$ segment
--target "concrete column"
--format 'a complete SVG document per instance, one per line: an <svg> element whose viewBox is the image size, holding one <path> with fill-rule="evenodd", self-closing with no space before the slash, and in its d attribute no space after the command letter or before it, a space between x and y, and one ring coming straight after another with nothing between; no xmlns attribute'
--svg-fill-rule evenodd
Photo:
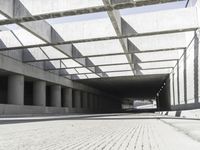
<svg viewBox="0 0 200 150"><path fill-rule="evenodd" d="M102 99L103 101L102 97L99 97L98 106L99 104L99 111L101 114L102 110Z"/></svg>
<svg viewBox="0 0 200 150"><path fill-rule="evenodd" d="M77 90L75 90L74 93L75 109L79 112L80 112L81 108L81 92Z"/></svg>
<svg viewBox="0 0 200 150"><path fill-rule="evenodd" d="M98 110L98 99L97 95L94 95L94 105L93 103L94 107L93 105L94 109L94 113L95 111L97 114Z"/></svg>
<svg viewBox="0 0 200 150"><path fill-rule="evenodd" d="M61 86L59 85L52 85L50 88L50 106L59 107L61 107Z"/></svg>
<svg viewBox="0 0 200 150"><path fill-rule="evenodd" d="M42 106L46 106L46 82L44 81L35 81L33 84L33 105Z"/></svg>
<svg viewBox="0 0 200 150"><path fill-rule="evenodd" d="M67 87L63 89L63 106L65 107L72 108L72 89L71 88L67 88Z"/></svg>
<svg viewBox="0 0 200 150"><path fill-rule="evenodd" d="M83 108L88 109L88 93L87 92L83 92Z"/></svg>
<svg viewBox="0 0 200 150"><path fill-rule="evenodd" d="M89 99L88 97L89 102L88 100L89 106L89 111L92 112L93 112L93 94L89 93Z"/></svg>
<svg viewBox="0 0 200 150"><path fill-rule="evenodd" d="M24 76L20 75L10 75L8 78L8 104L10 104L23 105L24 103Z"/></svg>

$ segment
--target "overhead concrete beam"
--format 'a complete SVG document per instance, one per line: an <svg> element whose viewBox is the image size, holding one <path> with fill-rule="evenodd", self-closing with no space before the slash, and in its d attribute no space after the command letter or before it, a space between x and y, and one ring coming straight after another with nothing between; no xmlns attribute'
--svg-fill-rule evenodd
<svg viewBox="0 0 200 150"><path fill-rule="evenodd" d="M117 36L121 36L122 35L122 31L121 28L122 30L121 16L119 10L114 10L112 11L107 11L109 17L114 28L117 35ZM128 48L126 44L127 43L126 40L128 39L124 39L123 38L119 39L121 45L124 52L126 53L128 52ZM111 5L110 1L108 0L103 0L104 5ZM126 57L129 63L132 62L132 57L131 59L130 55L126 55ZM130 66L132 69L133 71L134 69L134 64L130 64ZM133 73L135 74L134 70Z"/></svg>
<svg viewBox="0 0 200 150"><path fill-rule="evenodd" d="M64 41L61 36L57 33L53 27L45 21L44 20L40 20L38 21L21 23L20 25L18 22L18 25L27 30L33 34L47 43L51 43L64 42ZM29 12L19 0L13 0L11 4L11 2L7 5L13 9L13 15L11 15L10 14L9 19L17 18L20 18L25 16L32 17L31 13ZM72 45L71 43L67 43L69 44L59 45L53 45L53 47L57 49L64 54L70 57L72 57L72 50L74 51L78 51L76 49L72 49ZM76 62L80 63L82 66L83 64L78 61ZM3 8L4 4L2 1L2 6ZM5 4L7 4L6 2ZM11 9L10 11L12 11ZM86 65L85 67L87 67ZM93 71L92 69L91 71Z"/></svg>
<svg viewBox="0 0 200 150"><path fill-rule="evenodd" d="M145 53L158 52L170 51L174 51L181 50L182 48L183 52L186 47L180 47L172 48L164 49L150 50L146 50L140 51L133 48L135 47L132 47L132 44L129 44L129 52L124 53L124 52L109 54L99 54L95 55L81 56L74 57L74 59L80 59L84 58L88 60L90 59L88 58L98 57L113 56L119 55L123 55L128 54L128 55L133 54ZM23 61L24 63L37 62L50 61L63 60L67 60L72 58L47 58L45 59L31 60L27 60ZM91 66L92 65L88 63L87 66ZM97 67L96 69L98 69Z"/></svg>
<svg viewBox="0 0 200 150"><path fill-rule="evenodd" d="M150 70L165 69L173 69L173 67L159 67L155 68L148 68L144 69L140 68L137 70L140 71L140 74L136 74L138 75L142 75L141 71L146 70ZM108 71L103 72L105 73L111 73L124 72L133 71L129 69L124 69L126 70L122 70ZM70 76L77 75L84 75L88 73L84 73L72 74L66 73L64 74L63 72L62 76L72 75ZM100 72L94 72L97 74L102 73Z"/></svg>
<svg viewBox="0 0 200 150"><path fill-rule="evenodd" d="M67 41L61 42L51 43L41 44L37 44L25 46L10 47L4 48L0 48L0 52L1 51L18 50L23 49L39 47L44 47L49 46L60 45L73 43L74 44L79 43L83 43L99 41L103 41L119 39L125 38L138 37L143 37L166 34L180 33L183 32L194 31L198 29L198 27L193 27L191 28L178 29L172 30L160 31L144 33L138 33L129 35L115 36L104 37L96 38L83 39Z"/></svg>
<svg viewBox="0 0 200 150"><path fill-rule="evenodd" d="M49 19L67 16L72 16L86 14L101 12L107 11L111 11L116 10L129 8L155 4L165 3L170 2L181 1L183 0L139 0L135 1L131 0L111 0L111 5L98 6L94 7L78 9L73 10L69 10L58 12L48 13L31 16L22 15L21 17L17 16L9 20L2 20L0 21L0 25L11 24L16 23L20 23L34 21ZM0 9L1 9L3 13L6 12L5 14L11 16L12 14L12 8L8 8L11 6L14 6L8 3L13 3L14 0L0 0Z"/></svg>
<svg viewBox="0 0 200 150"><path fill-rule="evenodd" d="M118 63L114 64L109 64L95 65L89 67L97 67L110 66L125 65L130 65L130 63ZM176 61L180 59L167 59L165 60L159 60L145 61L139 63L151 63L156 62L171 61ZM81 67L64 67L60 68L53 68L48 70L60 70L65 69L63 70L67 69L70 69L83 68Z"/></svg>

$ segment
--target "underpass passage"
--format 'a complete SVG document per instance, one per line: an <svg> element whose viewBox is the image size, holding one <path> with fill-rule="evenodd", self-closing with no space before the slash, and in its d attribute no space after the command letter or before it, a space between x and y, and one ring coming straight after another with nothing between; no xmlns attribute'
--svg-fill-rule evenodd
<svg viewBox="0 0 200 150"><path fill-rule="evenodd" d="M198 150L200 146L199 142L188 134L187 136L182 130L178 130L178 127L175 128L164 121L164 117L153 114L109 114L94 116L93 117L72 119L34 122L13 124L5 124L0 125L0 149L4 150L25 149L49 150L62 149L76 150L77 149L85 150L104 149L112 149L114 150L119 149L124 150L128 149L133 150L175 150L179 149L186 150L190 149L194 150ZM182 122L182 120L175 120L176 124L180 121L182 125L188 126L195 125L199 128L199 121L192 121L186 120ZM174 120L172 119L166 119L173 124ZM200 135L200 133L196 131L196 135ZM192 127L190 131L192 133ZM188 123L192 122L192 124Z"/></svg>
<svg viewBox="0 0 200 150"><path fill-rule="evenodd" d="M124 110L126 111L135 110L133 104L134 106L134 101L140 100L143 103L145 100L152 101L152 104L157 105L154 107L149 107L153 110L168 111L170 110L170 90L169 75L146 75L144 76L138 76L116 77L111 78L95 79L90 79L80 80L79 82L98 89L110 94L111 94L120 98L121 100L122 109L123 109L123 105L127 105L128 109ZM141 109L142 112L146 109ZM129 109L132 108L133 106L133 109Z"/></svg>

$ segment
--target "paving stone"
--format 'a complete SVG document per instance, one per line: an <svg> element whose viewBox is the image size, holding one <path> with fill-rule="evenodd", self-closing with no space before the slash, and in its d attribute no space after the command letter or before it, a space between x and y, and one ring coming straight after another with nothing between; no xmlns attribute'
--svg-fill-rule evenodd
<svg viewBox="0 0 200 150"><path fill-rule="evenodd" d="M200 144L198 141L191 138L183 132L180 131L168 124L159 119L153 119L151 115L149 119L139 119L134 115L126 115L97 117L93 117L85 119L64 120L46 121L25 123L9 124L4 124L0 125L0 150L79 150L100 150L102 149L107 150L175 150L199 150Z"/></svg>

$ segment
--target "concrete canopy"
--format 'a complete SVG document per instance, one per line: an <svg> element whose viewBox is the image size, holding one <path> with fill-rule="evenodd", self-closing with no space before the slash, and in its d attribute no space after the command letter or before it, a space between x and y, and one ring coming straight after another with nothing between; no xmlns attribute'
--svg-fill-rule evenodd
<svg viewBox="0 0 200 150"><path fill-rule="evenodd" d="M127 15L121 14L121 9L132 9L143 6L147 7L151 5L164 5L170 3L176 4L177 0L158 0L154 1L140 0L136 1L130 0L99 0L89 1L73 0L67 1L61 0L55 1L51 0L45 5L43 0L33 0L29 1L23 0L0 0L0 31L0 39L4 46L0 48L1 51L10 51L23 50L23 56L22 62L33 64L37 63L44 64L43 69L71 79L80 79L101 78L119 76L138 76L150 74L169 74L183 55L193 37L195 31L199 26L197 20L198 17L196 9L190 8L169 9L160 11L148 12ZM184 0L182 3L187 4Z"/></svg>

